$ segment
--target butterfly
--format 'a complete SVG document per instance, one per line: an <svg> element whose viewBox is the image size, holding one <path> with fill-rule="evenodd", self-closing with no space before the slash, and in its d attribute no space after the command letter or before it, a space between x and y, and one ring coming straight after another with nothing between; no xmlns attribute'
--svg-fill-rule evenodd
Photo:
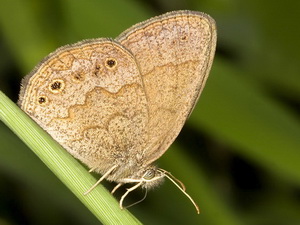
<svg viewBox="0 0 300 225"><path fill-rule="evenodd" d="M103 38L86 40L70 45L63 46L43 59L30 74L23 79L18 103L22 109L71 154L89 167L92 171L102 174L101 178L87 193L104 179L118 183L113 192L124 183L134 183L121 198L120 205L122 209L124 199L129 193L139 187L150 189L161 183L164 177L169 178L193 203L199 213L198 206L186 192L183 184L166 171L155 166L153 162L162 156L178 135L187 119L191 113L203 89L209 74L213 60L216 46L216 28L215 21L209 16L203 13L194 11L174 11L147 20L131 27L115 39Z"/></svg>

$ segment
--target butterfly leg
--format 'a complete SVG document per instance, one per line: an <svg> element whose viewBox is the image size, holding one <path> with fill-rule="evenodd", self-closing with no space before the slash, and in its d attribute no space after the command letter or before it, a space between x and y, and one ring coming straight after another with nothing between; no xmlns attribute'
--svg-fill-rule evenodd
<svg viewBox="0 0 300 225"><path fill-rule="evenodd" d="M123 183L120 183L116 185L111 192L112 195L117 189L123 185Z"/></svg>
<svg viewBox="0 0 300 225"><path fill-rule="evenodd" d="M123 209L123 202L125 198L128 194L136 189L144 183L142 181L138 183L132 187L128 189L127 190L123 196L121 198L119 204L121 209Z"/></svg>
<svg viewBox="0 0 300 225"><path fill-rule="evenodd" d="M86 195L89 193L102 181L118 166L116 165L115 165L109 169L95 184L88 190L83 194Z"/></svg>
<svg viewBox="0 0 300 225"><path fill-rule="evenodd" d="M96 168L91 168L88 172L90 173L94 171Z"/></svg>

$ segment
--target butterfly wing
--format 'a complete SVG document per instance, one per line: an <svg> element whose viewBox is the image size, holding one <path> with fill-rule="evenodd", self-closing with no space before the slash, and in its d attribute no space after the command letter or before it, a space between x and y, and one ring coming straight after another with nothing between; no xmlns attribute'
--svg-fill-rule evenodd
<svg viewBox="0 0 300 225"><path fill-rule="evenodd" d="M146 164L154 161L162 155L168 148L177 136L182 128L184 123L195 105L199 97L204 86L210 70L214 55L216 43L216 29L214 20L207 15L202 13L189 11L176 11L156 17L136 25L121 34L116 40L131 51L134 55L141 72L148 104L149 115L148 136L147 145L142 154Z"/></svg>
<svg viewBox="0 0 300 225"><path fill-rule="evenodd" d="M103 39L85 41L58 49L43 60L23 81L20 96L19 104L23 110L33 118L37 123L74 156L79 159L90 167L103 174L108 169L117 163L117 160L124 161L128 158L129 150L133 148L143 148L145 128L148 122L147 103L140 74L134 58L130 52L112 40Z"/></svg>

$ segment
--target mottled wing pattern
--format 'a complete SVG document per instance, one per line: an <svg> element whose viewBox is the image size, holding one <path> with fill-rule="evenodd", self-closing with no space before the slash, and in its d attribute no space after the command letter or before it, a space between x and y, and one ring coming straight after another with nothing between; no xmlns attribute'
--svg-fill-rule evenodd
<svg viewBox="0 0 300 225"><path fill-rule="evenodd" d="M23 81L19 103L22 109L28 114L57 141L73 155L92 168L97 168L97 171L103 173L115 163L115 159L128 157L129 149L143 149L145 143L144 136L148 123L147 104L140 73L134 58L130 52L114 41L107 39L98 39L80 42L76 44L62 47L44 59Z"/></svg>
<svg viewBox="0 0 300 225"><path fill-rule="evenodd" d="M210 70L214 54L216 42L216 30L215 23L212 18L203 13L187 11L176 11L156 17L136 25L121 34L116 40L132 52L139 66L141 72L148 104L149 112L148 138L146 147L143 151L145 164L153 162L163 154L178 135L183 125L193 108L204 86Z"/></svg>

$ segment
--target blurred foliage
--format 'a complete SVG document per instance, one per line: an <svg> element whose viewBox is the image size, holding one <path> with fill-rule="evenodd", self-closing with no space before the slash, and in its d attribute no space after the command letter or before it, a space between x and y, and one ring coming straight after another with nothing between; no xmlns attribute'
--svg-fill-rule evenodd
<svg viewBox="0 0 300 225"><path fill-rule="evenodd" d="M197 216L190 202L167 180L160 188L147 194L147 200L129 209L145 224L194 224L217 225L223 224L268 225L300 224L300 77L299 63L300 59L300 32L298 23L300 7L300 2L295 0L277 1L265 0L228 1L212 0L109 0L46 0L0 0L0 89L16 102L20 80L45 56L60 46L89 38L104 37L114 37L130 26L145 19L171 10L186 9L202 11L208 13L216 20L218 27L218 41L216 57L208 83L196 108L172 148L159 161L159 166L171 172L185 183L188 192L199 203L202 213ZM93 216L10 130L0 123L0 224L100 224ZM141 193L137 192L128 199L128 204L135 201ZM110 188L110 183L104 183Z"/></svg>

